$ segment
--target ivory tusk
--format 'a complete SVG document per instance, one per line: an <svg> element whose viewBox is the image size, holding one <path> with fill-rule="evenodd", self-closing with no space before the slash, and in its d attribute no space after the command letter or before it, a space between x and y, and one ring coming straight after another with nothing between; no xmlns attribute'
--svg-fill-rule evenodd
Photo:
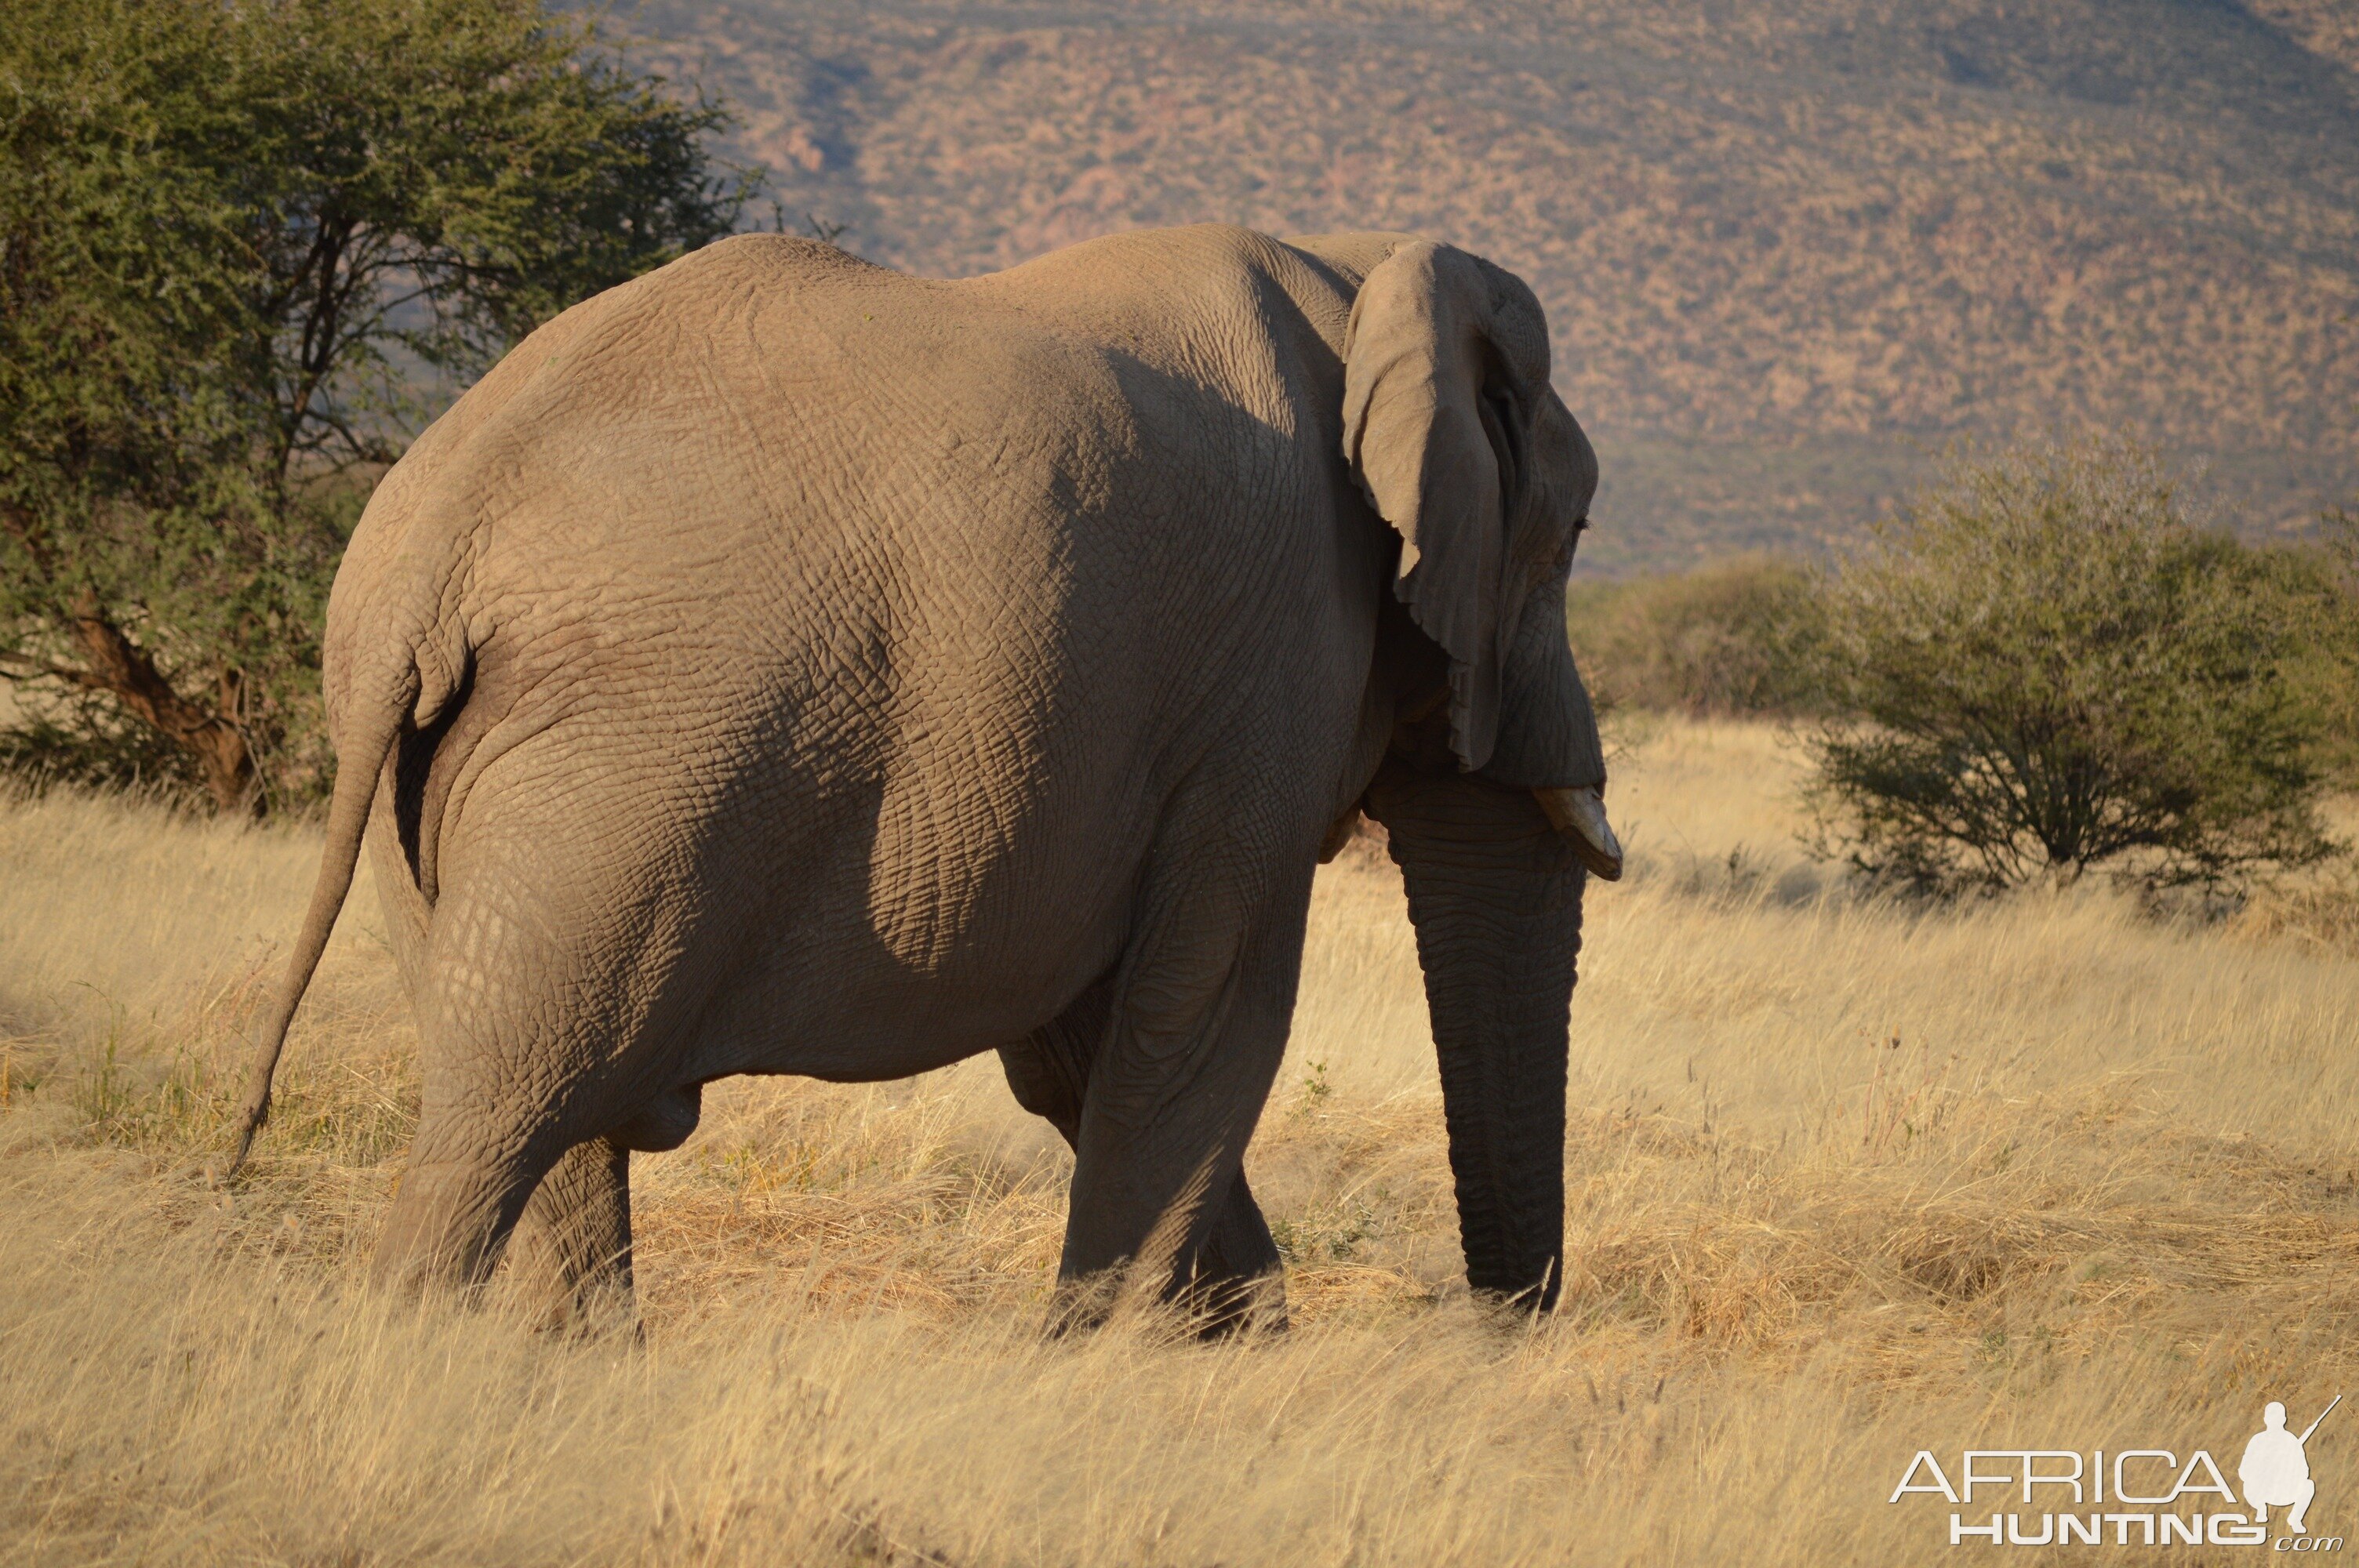
<svg viewBox="0 0 2359 1568"><path fill-rule="evenodd" d="M1608 881L1620 880L1624 871L1624 853L1612 829L1603 804L1601 785L1574 788L1538 788L1532 791L1553 827L1569 841L1580 860L1593 874Z"/></svg>

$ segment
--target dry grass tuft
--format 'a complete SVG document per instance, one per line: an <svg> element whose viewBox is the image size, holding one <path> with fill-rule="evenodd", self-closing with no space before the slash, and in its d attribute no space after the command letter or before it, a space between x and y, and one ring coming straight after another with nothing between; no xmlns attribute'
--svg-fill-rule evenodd
<svg viewBox="0 0 2359 1568"><path fill-rule="evenodd" d="M355 901L292 1044L280 1108L235 1195L210 1189L257 985L307 889L315 841L60 794L0 808L0 1555L15 1562L949 1563L1908 1562L1946 1552L1946 1509L1884 1501L1917 1447L2204 1445L2229 1467L2263 1397L2311 1411L2359 1379L2359 1141L2353 1136L2359 960L2256 916L2223 930L2158 925L2099 891L1930 913L1854 900L1793 849L1790 755L1761 727L1670 724L1630 742L1613 795L1634 847L1633 879L1594 895L1575 1031L1569 1282L1560 1315L1542 1326L1489 1323L1464 1299L1422 1001L1397 887L1379 854L1357 850L1321 874L1295 1044L1251 1159L1289 1260L1294 1334L1212 1348L1173 1342L1150 1323L1056 1345L1036 1335L1060 1236L1066 1155L1015 1108L989 1061L873 1088L751 1081L718 1087L690 1145L637 1166L645 1340L538 1336L507 1309L397 1311L354 1284L413 1121L412 1033L368 895ZM2359 1437L2321 1433L2314 1529L2345 1530Z"/></svg>

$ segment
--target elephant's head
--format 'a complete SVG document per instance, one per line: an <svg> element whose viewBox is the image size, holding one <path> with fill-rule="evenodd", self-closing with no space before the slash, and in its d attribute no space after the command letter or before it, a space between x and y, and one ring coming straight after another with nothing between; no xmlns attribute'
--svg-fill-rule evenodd
<svg viewBox="0 0 2359 1568"><path fill-rule="evenodd" d="M1618 878L1623 860L1602 807L1605 772L1595 720L1565 637L1564 584L1598 477L1594 452L1549 384L1547 324L1531 290L1509 274L1451 246L1404 242L1364 277L1345 341L1344 454L1370 502L1401 538L1394 591L1407 616L1390 617L1399 697L1395 741L1364 804L1386 827L1408 892L1438 1049L1470 1281L1479 1290L1552 1306L1560 1281L1568 1009L1577 956L1583 871Z"/></svg>

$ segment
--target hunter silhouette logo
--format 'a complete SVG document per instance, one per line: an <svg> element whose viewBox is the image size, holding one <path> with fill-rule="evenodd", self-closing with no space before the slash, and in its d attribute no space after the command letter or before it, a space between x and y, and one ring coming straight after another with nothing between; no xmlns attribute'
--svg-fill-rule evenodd
<svg viewBox="0 0 2359 1568"><path fill-rule="evenodd" d="M2285 1404L2270 1400L2262 1411L2262 1428L2244 1444L2234 1488L2209 1451L2198 1449L2186 1456L2159 1447L2107 1451L1964 1449L1953 1472L1945 1470L1931 1450L1919 1450L1886 1501L1897 1505L1914 1493L1936 1496L1950 1503L1949 1542L2021 1546L2109 1543L2124 1546L2250 1546L2304 1554L2342 1551L2343 1538L2310 1534L2308 1515L2318 1491L2310 1443L2343 1397L2339 1394L2299 1433L2289 1430ZM1977 1505L2015 1504L2010 1511L1971 1512ZM2270 1520L2272 1509L2283 1510L2273 1540Z"/></svg>
<svg viewBox="0 0 2359 1568"><path fill-rule="evenodd" d="M2341 1399L2340 1393L2298 1438L2286 1430L2287 1415L2284 1404L2271 1400L2264 1410L2264 1430L2250 1437L2238 1469L2238 1477L2255 1523L2266 1523L2270 1506L2290 1509L2287 1525L2293 1535L2307 1534L2304 1515L2317 1490L2310 1473L2307 1443Z"/></svg>

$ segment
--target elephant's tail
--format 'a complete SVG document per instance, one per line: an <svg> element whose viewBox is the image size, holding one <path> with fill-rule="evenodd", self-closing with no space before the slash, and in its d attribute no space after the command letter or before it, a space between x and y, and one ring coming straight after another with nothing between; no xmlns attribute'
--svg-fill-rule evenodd
<svg viewBox="0 0 2359 1568"><path fill-rule="evenodd" d="M415 675L399 698L355 716L351 744L338 749L337 773L327 823L326 842L305 918L276 1001L257 1040L233 1152L223 1173L223 1180L238 1172L268 1113L273 1076L292 1020L318 965L353 882L377 784L416 690Z"/></svg>

